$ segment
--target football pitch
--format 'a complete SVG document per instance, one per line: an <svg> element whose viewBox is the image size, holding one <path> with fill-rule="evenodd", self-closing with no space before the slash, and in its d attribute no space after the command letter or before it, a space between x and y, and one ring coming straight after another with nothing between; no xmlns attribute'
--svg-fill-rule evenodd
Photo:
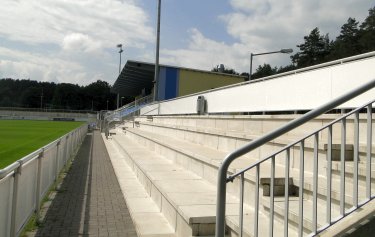
<svg viewBox="0 0 375 237"><path fill-rule="evenodd" d="M0 120L0 169L2 169L19 159L32 152L46 145L72 130L83 124L83 122L48 121L13 120Z"/></svg>

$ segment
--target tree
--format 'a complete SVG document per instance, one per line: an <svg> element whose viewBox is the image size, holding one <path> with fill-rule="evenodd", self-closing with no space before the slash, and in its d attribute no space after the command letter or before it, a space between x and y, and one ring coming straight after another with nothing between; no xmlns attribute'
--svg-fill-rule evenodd
<svg viewBox="0 0 375 237"><path fill-rule="evenodd" d="M257 69L256 68L256 72L252 74L251 78L254 79L260 78L276 74L277 70L277 67L272 68L270 64L262 64L264 65L259 65Z"/></svg>
<svg viewBox="0 0 375 237"><path fill-rule="evenodd" d="M23 91L23 92L20 97L21 97L21 102L23 107L34 108L40 108L41 106L41 101L42 89L36 86L32 86Z"/></svg>
<svg viewBox="0 0 375 237"><path fill-rule="evenodd" d="M373 51L375 50L375 7L369 9L369 15L360 26L360 44L362 48L362 53Z"/></svg>
<svg viewBox="0 0 375 237"><path fill-rule="evenodd" d="M355 55L361 53L361 47L359 42L360 36L360 31L358 27L359 22L357 21L353 18L349 18L347 21L341 28L340 34L333 43L332 48L332 50L330 54L329 59L332 60L338 59Z"/></svg>
<svg viewBox="0 0 375 237"><path fill-rule="evenodd" d="M289 71L296 70L297 68L295 65L291 64L289 65L282 67L284 66L280 66L277 70L277 74L280 73L288 72Z"/></svg>
<svg viewBox="0 0 375 237"><path fill-rule="evenodd" d="M292 62L299 68L313 65L325 62L327 60L327 56L330 52L331 44L329 40L328 34L324 35L320 35L320 30L316 27L316 28L312 30L308 36L304 36L305 43L296 46L301 50L297 53L291 56Z"/></svg>
<svg viewBox="0 0 375 237"><path fill-rule="evenodd" d="M86 102L89 106L88 107L93 109L94 110L99 110L106 109L106 101L112 101L116 98L110 92L111 87L107 82L99 80L95 82L90 84L84 88L84 92L86 96Z"/></svg>
<svg viewBox="0 0 375 237"><path fill-rule="evenodd" d="M63 109L73 109L71 110L88 109L84 105L83 101L84 97L83 93L81 93L81 89L80 86L67 83L62 83L57 85L53 98L52 103L54 108Z"/></svg>

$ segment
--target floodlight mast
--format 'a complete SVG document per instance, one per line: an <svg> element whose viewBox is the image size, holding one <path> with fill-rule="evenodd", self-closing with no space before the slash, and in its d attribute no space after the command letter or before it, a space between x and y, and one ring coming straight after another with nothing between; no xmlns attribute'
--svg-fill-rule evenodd
<svg viewBox="0 0 375 237"><path fill-rule="evenodd" d="M159 57L160 39L160 27L161 9L161 0L158 0L158 13L157 24L157 28L156 47L156 51L155 68L154 81L153 100L156 101L158 100L157 96L158 92L159 72Z"/></svg>
<svg viewBox="0 0 375 237"><path fill-rule="evenodd" d="M120 49L118 53L119 53L120 58L119 67L119 76L121 73L121 55L123 51L122 46L122 44L117 44L117 48L118 48ZM117 110L119 107L120 94L118 93L117 93Z"/></svg>

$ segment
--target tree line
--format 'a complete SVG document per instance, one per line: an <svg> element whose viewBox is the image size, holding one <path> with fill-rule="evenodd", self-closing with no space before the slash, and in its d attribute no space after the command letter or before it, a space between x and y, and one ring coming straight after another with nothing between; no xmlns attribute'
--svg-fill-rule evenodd
<svg viewBox="0 0 375 237"><path fill-rule="evenodd" d="M342 25L340 33L335 40L330 40L328 34L321 34L319 28L317 27L312 30L309 35L303 37L304 42L298 45L299 50L300 51L290 56L292 62L288 65L283 67L273 67L269 64L259 65L250 78L255 79L276 74L331 61L364 53L374 51L375 49L375 7L369 9L369 14L361 24L354 18L349 17L346 23ZM239 75L234 69L225 69L224 73ZM249 76L248 71L240 74L247 77ZM219 71L215 67L212 71Z"/></svg>
<svg viewBox="0 0 375 237"><path fill-rule="evenodd" d="M112 110L116 108L116 95L111 93L110 92L111 87L106 81L99 80L86 86L80 86L76 84L64 83L57 84L52 82L42 82L26 79L21 80L17 79L6 78L0 80L0 107L19 107L30 108L53 109L82 110L89 110L96 111L109 109Z"/></svg>

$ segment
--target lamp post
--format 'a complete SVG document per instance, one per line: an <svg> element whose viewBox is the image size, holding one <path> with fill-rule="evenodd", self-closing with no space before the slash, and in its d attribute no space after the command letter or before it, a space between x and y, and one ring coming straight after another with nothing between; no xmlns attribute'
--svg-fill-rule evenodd
<svg viewBox="0 0 375 237"><path fill-rule="evenodd" d="M250 53L250 66L249 81L251 80L252 69L252 65L253 57L256 56L270 54L280 53L284 53L288 54L293 52L293 49L289 48L290 49L282 49L278 51L267 52L263 53L259 53L253 54L255 53Z"/></svg>

